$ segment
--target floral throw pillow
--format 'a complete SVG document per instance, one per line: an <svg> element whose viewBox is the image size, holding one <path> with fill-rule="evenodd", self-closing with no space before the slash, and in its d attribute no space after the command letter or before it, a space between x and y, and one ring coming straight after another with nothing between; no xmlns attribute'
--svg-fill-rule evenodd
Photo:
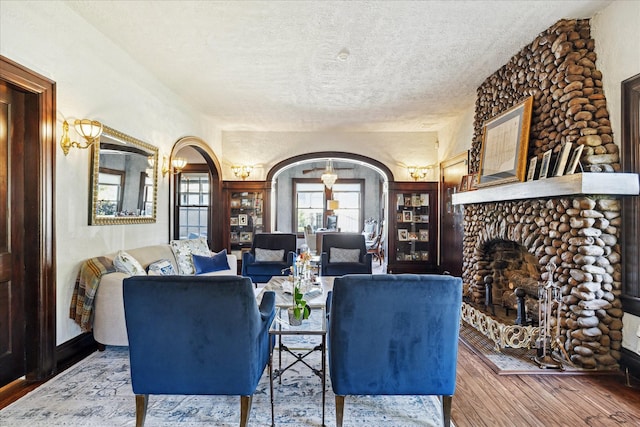
<svg viewBox="0 0 640 427"><path fill-rule="evenodd" d="M332 247L330 250L330 254L329 263L355 263L359 262L360 253L360 249L350 249L336 248Z"/></svg>
<svg viewBox="0 0 640 427"><path fill-rule="evenodd" d="M166 259L161 259L163 260L156 261L150 264L147 269L148 270L147 274L151 276L152 275L162 275L160 276L169 275L175 275L176 273L173 266L170 261Z"/></svg>
<svg viewBox="0 0 640 427"><path fill-rule="evenodd" d="M178 274L183 275L191 275L195 274L195 269L193 263L192 256L193 254L203 256L211 256L206 239L202 237L196 239L174 240L170 241L170 245L175 257L178 268Z"/></svg>
<svg viewBox="0 0 640 427"><path fill-rule="evenodd" d="M115 267L117 271L133 276L140 275L146 275L145 271L141 264L134 258L126 252L121 250L117 254L113 262Z"/></svg>
<svg viewBox="0 0 640 427"><path fill-rule="evenodd" d="M284 261L284 249L274 250L255 248L255 262L275 262Z"/></svg>

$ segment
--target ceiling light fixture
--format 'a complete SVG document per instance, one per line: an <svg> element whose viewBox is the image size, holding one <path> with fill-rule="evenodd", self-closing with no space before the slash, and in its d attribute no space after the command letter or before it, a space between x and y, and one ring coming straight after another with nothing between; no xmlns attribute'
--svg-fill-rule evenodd
<svg viewBox="0 0 640 427"><path fill-rule="evenodd" d="M350 54L349 50L345 47L338 52L337 57L340 61L346 61L350 55Z"/></svg>
<svg viewBox="0 0 640 427"><path fill-rule="evenodd" d="M321 179L325 186L329 189L331 189L333 185L336 181L338 177L333 168L332 161L333 160L329 159L326 168L321 177Z"/></svg>

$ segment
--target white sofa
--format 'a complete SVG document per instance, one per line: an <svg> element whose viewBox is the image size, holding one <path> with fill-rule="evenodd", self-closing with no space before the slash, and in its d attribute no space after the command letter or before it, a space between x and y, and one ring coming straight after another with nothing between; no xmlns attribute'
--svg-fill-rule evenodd
<svg viewBox="0 0 640 427"><path fill-rule="evenodd" d="M93 334L96 341L103 345L128 346L128 340L125 321L122 284L124 278L129 277L126 273L114 272L103 275L98 286L94 304ZM176 260L170 245L164 244L131 249L125 251L136 259L145 269L153 262L164 259L169 260L177 273L178 270ZM203 275L237 275L237 259L235 255L227 254L228 263L231 269L218 271ZM117 254L110 254L106 256L113 259Z"/></svg>

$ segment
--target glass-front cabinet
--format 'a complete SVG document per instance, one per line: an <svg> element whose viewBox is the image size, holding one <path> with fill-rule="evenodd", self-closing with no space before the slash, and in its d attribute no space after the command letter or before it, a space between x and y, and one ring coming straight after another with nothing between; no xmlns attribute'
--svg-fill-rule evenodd
<svg viewBox="0 0 640 427"><path fill-rule="evenodd" d="M236 256L240 265L243 252L251 249L253 238L255 234L268 231L267 226L268 222L265 213L265 206L266 206L264 182L241 182L229 181L224 183L226 210L228 212L226 232L227 246L228 251Z"/></svg>
<svg viewBox="0 0 640 427"><path fill-rule="evenodd" d="M437 272L437 183L429 182L397 182L390 184L390 203L389 220L391 225L388 236L389 242L388 273L426 273Z"/></svg>

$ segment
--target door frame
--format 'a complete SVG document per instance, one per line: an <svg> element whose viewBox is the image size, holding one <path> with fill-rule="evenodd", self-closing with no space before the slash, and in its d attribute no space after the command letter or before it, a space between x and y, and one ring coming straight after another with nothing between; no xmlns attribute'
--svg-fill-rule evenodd
<svg viewBox="0 0 640 427"><path fill-rule="evenodd" d="M24 160L25 180L24 195L25 199L24 286L26 381L40 381L54 375L56 368L56 306L55 269L55 143L56 83L24 67L5 57L0 54L0 79L27 93L25 105L25 115L31 114L35 119L27 122L25 132Z"/></svg>
<svg viewBox="0 0 640 427"><path fill-rule="evenodd" d="M443 217L451 215L445 211L451 202L450 197L446 190L445 185L446 169L455 165L463 164L467 166L467 172L468 174L469 160L469 151L466 151L442 161L439 165L439 200L439 218L440 218L438 230L438 253L439 255L438 264L443 270L442 261L442 255L447 248L443 248L444 239L442 238L443 234ZM462 253L460 253L460 261L462 262ZM462 269L462 264L460 266Z"/></svg>
<svg viewBox="0 0 640 427"><path fill-rule="evenodd" d="M200 138L193 136L186 136L178 140L173 146L168 160L173 159L182 148L189 147L197 151L203 158L210 176L209 212L208 233L208 243L211 250L216 251L220 251L225 248L223 236L223 225L225 214L223 211L222 204L218 205L218 209L213 209L213 201L222 200L222 173L220 163L217 157L208 144ZM169 240L175 239L179 239L179 234L177 230L177 202L180 174L169 174L169 192L170 198L168 206L169 208Z"/></svg>

